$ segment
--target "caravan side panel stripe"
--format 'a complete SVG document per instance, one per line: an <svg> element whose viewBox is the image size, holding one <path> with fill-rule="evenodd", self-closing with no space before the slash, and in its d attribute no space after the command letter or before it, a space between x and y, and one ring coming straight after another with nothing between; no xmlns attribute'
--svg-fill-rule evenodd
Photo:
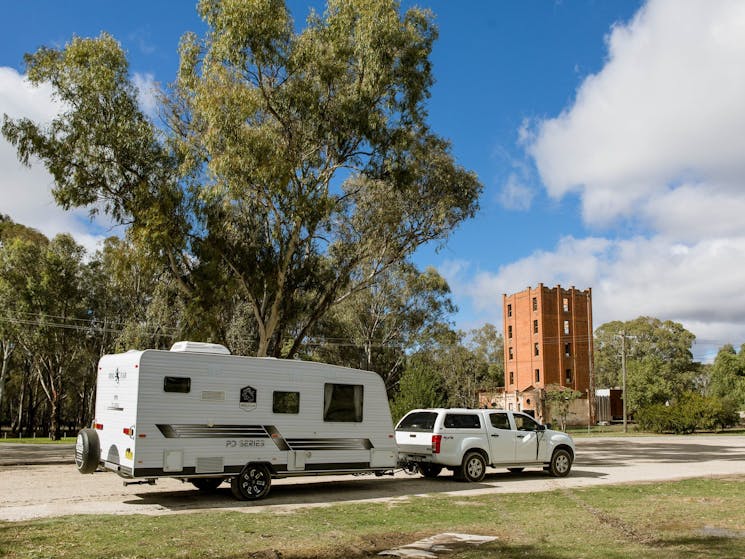
<svg viewBox="0 0 745 559"><path fill-rule="evenodd" d="M195 424L156 424L156 426L165 438L269 438L269 435L264 427L259 425L217 425Z"/></svg>
<svg viewBox="0 0 745 559"><path fill-rule="evenodd" d="M332 450L346 451L355 450L369 450L375 447L369 438L299 438L285 439L275 425L218 425L196 424L155 424L165 438L270 438L281 451L293 450L309 451Z"/></svg>

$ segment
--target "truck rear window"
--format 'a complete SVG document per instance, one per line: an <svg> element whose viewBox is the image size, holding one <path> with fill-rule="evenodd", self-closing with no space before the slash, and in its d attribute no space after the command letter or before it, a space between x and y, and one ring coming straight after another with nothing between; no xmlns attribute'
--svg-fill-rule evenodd
<svg viewBox="0 0 745 559"><path fill-rule="evenodd" d="M434 430L435 421L437 417L437 413L431 412L417 412L406 415L396 428L397 431L407 431L430 432Z"/></svg>

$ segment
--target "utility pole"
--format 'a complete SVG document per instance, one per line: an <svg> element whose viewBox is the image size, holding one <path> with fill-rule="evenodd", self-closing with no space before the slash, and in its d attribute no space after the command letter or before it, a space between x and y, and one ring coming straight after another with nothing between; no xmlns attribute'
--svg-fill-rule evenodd
<svg viewBox="0 0 745 559"><path fill-rule="evenodd" d="M626 362L625 355L626 349L625 345L626 337L625 332L621 332L622 346L622 352L621 356L622 360L622 399L623 421L623 429L624 433L627 433L627 415L626 392Z"/></svg>

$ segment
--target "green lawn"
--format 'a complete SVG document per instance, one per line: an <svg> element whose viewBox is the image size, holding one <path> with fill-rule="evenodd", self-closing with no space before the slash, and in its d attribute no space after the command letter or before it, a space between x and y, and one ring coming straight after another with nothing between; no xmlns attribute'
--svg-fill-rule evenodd
<svg viewBox="0 0 745 559"><path fill-rule="evenodd" d="M0 556L10 559L59 557L64 558L185 558L236 559L240 558L327 559L374 557L379 551L446 531L497 536L497 541L475 548L459 548L444 557L457 559L493 557L498 558L566 559L585 558L619 559L738 558L745 557L745 476L735 478L691 480L656 484L610 486L527 494L510 494L475 497L425 496L387 503L348 504L278 512L243 513L229 512L208 512L159 516L89 516L17 523L0 523Z"/></svg>
<svg viewBox="0 0 745 559"><path fill-rule="evenodd" d="M615 424L608 425L598 425L592 426L590 430L585 426L572 426L567 428L567 432L574 438L578 438L598 436L606 437L611 436L659 436L659 434L646 431L640 431L635 424L627 424L628 432L623 432L623 424ZM738 427L716 432L696 432L692 434L693 436L722 435L741 435L745 434L745 429ZM692 435L679 435L682 437L688 437Z"/></svg>
<svg viewBox="0 0 745 559"><path fill-rule="evenodd" d="M0 438L0 443L32 444L70 444L75 443L77 437L65 437L54 441L47 437L41 437L31 438L33 437L13 438L10 437L6 438Z"/></svg>

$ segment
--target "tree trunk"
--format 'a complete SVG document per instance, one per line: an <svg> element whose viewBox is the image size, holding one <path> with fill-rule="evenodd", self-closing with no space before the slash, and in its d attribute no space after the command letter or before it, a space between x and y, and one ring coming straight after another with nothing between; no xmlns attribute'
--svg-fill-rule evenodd
<svg viewBox="0 0 745 559"><path fill-rule="evenodd" d="M2 344L2 363L0 367L0 411L2 408L2 404L4 400L5 392L6 376L9 360L15 346L11 342L4 341Z"/></svg>

